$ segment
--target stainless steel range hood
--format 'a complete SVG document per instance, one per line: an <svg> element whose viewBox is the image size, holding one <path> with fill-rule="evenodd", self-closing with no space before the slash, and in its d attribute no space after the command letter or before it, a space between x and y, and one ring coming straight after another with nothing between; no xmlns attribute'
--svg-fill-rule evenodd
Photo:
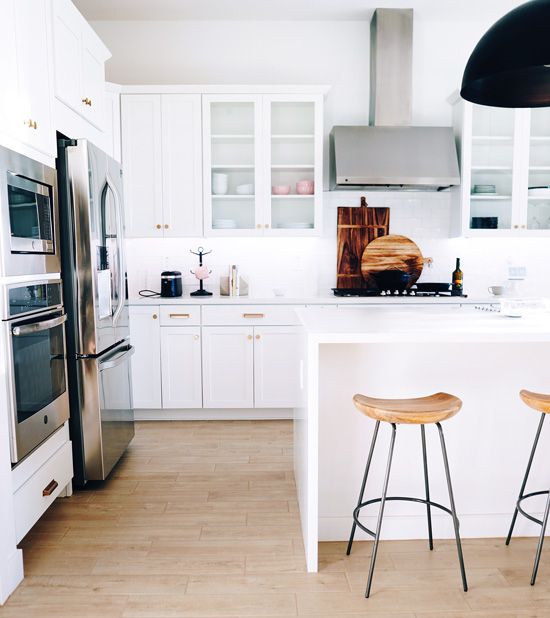
<svg viewBox="0 0 550 618"><path fill-rule="evenodd" d="M460 184L460 177L454 135L451 127L428 127L410 126L412 111L412 45L413 11L409 9L376 9L371 24L370 126L335 126L330 133L330 189L351 189L361 187L410 190L437 190Z"/></svg>

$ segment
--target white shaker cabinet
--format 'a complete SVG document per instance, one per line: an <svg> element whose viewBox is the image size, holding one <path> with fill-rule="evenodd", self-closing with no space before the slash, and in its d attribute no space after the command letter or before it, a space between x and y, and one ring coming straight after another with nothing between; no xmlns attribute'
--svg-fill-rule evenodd
<svg viewBox="0 0 550 618"><path fill-rule="evenodd" d="M1 131L10 137L47 155L55 156L55 136L53 132L50 100L51 92L51 55L49 51L48 5L41 0L7 0L0 5L0 78L2 82L2 93L0 97Z"/></svg>
<svg viewBox="0 0 550 618"><path fill-rule="evenodd" d="M161 374L161 342L160 323L158 311L158 307L146 306L131 306L130 314L131 342L135 349L135 353L132 359L132 380L133 402L135 408L160 409L162 405Z"/></svg>
<svg viewBox="0 0 550 618"><path fill-rule="evenodd" d="M300 403L300 356L299 352L300 340L299 328L271 326L272 327L254 327L254 404L256 408L297 407Z"/></svg>
<svg viewBox="0 0 550 618"><path fill-rule="evenodd" d="M126 237L163 237L162 218L162 174L161 139L160 95L133 95L121 97L122 158L125 202Z"/></svg>
<svg viewBox="0 0 550 618"><path fill-rule="evenodd" d="M125 172L126 229L128 237L202 236L201 122L200 95L172 94L124 94L121 98L122 138L122 161Z"/></svg>
<svg viewBox="0 0 550 618"><path fill-rule="evenodd" d="M202 381L200 327L177 326L167 327L162 326L161 331L162 403L162 408L202 408Z"/></svg>
<svg viewBox="0 0 550 618"><path fill-rule="evenodd" d="M203 398L203 404L205 408L254 408L254 391L253 360L254 352L253 327L222 327L214 326L202 328Z"/></svg>
<svg viewBox="0 0 550 618"><path fill-rule="evenodd" d="M111 54L70 0L53 0L54 64L55 79L54 84L55 96L66 105L97 128L103 131L105 122L104 111L105 73L105 63Z"/></svg>

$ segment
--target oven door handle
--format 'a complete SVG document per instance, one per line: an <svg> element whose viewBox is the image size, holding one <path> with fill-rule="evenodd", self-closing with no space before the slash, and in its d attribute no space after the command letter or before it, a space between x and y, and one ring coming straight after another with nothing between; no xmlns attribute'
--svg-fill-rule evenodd
<svg viewBox="0 0 550 618"><path fill-rule="evenodd" d="M65 314L58 317L51 319L26 325L18 326L13 327L11 332L13 336L17 336L36 333L41 331L48 330L52 328L60 325L67 321L67 315Z"/></svg>
<svg viewBox="0 0 550 618"><path fill-rule="evenodd" d="M99 362L99 370L101 371L113 368L123 363L126 359L131 357L135 353L135 349L133 346L129 346L119 353L115 355L108 360Z"/></svg>

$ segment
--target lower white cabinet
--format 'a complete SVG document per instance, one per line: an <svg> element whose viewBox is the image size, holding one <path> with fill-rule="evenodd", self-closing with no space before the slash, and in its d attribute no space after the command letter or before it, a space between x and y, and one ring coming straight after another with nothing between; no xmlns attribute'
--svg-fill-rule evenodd
<svg viewBox="0 0 550 618"><path fill-rule="evenodd" d="M161 379L162 387L162 408L202 408L202 381L200 327L182 327L178 326L168 327L162 326L161 331L161 363L162 375Z"/></svg>
<svg viewBox="0 0 550 618"><path fill-rule="evenodd" d="M215 327L203 327L202 363L203 367L203 404L205 408L254 408L254 381L253 370L254 360L253 328L232 326L226 327Z"/></svg>
<svg viewBox="0 0 550 618"><path fill-rule="evenodd" d="M130 311L131 344L135 347L135 353L132 359L132 380L133 402L135 408L162 409L161 376L161 339L159 313L159 306L131 306Z"/></svg>
<svg viewBox="0 0 550 618"><path fill-rule="evenodd" d="M295 327L284 327L273 326L269 327L254 327L254 404L256 408L270 408L277 407L290 408L300 405L300 358L299 351L300 339L299 330Z"/></svg>

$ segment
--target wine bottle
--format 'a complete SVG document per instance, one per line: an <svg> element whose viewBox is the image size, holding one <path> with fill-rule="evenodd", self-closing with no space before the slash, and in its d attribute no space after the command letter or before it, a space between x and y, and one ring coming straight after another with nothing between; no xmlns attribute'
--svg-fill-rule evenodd
<svg viewBox="0 0 550 618"><path fill-rule="evenodd" d="M456 267L452 274L452 295L456 295L459 296L463 294L463 273L460 267L460 258L456 258Z"/></svg>

